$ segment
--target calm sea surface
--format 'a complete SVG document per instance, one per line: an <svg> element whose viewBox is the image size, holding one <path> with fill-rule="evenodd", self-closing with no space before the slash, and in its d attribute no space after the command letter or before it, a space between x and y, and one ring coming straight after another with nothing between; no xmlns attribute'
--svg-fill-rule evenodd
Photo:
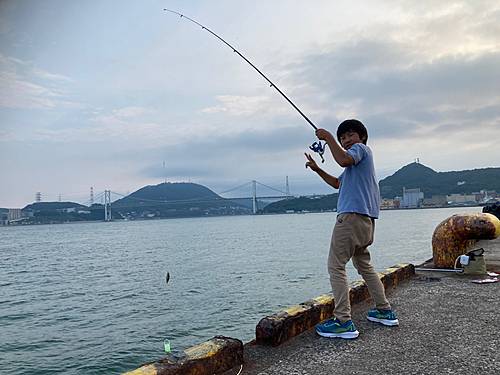
<svg viewBox="0 0 500 375"><path fill-rule="evenodd" d="M219 334L250 341L255 337L255 327L261 318L329 291L330 287L326 266L329 243L335 217L334 213L297 215L249 216L33 226L0 228L0 371L15 369L16 374L94 374L98 373L117 374L132 370L144 363L165 357L163 339L170 339L173 352L181 351ZM443 220L456 213L482 212L480 208L471 208L383 211L377 223L375 243L371 246L372 262L378 270L403 262L418 264L432 257L431 238L434 229ZM351 282L360 278L349 263L348 277ZM165 275L168 270L171 276L169 286L165 285Z"/></svg>

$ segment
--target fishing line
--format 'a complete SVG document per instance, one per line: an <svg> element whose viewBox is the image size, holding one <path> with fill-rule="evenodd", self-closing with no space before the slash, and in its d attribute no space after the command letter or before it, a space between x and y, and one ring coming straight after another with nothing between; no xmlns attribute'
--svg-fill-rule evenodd
<svg viewBox="0 0 500 375"><path fill-rule="evenodd" d="M177 15L178 15L182 18L184 18L199 26L203 29L207 31L218 39L230 48L236 53L258 72L270 85L270 87L274 87L288 102L293 108L297 110L302 117L316 130L318 129L310 119L288 98L280 89L251 62L237 50L231 45L221 37L203 25L192 19L184 15L172 10L168 9L163 10ZM315 142L309 147L312 151L317 152L321 157L323 163L324 161L323 157L324 151L323 145L319 142Z"/></svg>

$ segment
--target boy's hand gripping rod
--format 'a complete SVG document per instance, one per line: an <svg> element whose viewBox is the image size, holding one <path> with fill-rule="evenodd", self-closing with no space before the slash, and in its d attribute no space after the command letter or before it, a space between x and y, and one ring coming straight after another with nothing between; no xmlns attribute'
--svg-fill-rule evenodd
<svg viewBox="0 0 500 375"><path fill-rule="evenodd" d="M169 9L164 9L164 10L178 15L194 23L210 33L224 43L242 58L258 72L265 80L269 82L270 86L275 88L300 114L316 131L318 129L292 101L271 81L254 65L245 57L231 45L219 36L209 29L192 19L184 15ZM320 141L313 143L309 148L313 151L319 154L324 163L323 153L324 155L324 150L323 146Z"/></svg>

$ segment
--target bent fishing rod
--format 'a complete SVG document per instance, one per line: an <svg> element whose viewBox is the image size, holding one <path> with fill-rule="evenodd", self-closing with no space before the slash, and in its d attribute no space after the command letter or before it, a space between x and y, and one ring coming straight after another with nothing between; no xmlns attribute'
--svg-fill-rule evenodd
<svg viewBox="0 0 500 375"><path fill-rule="evenodd" d="M270 87L274 87L288 102L294 109L298 111L303 118L316 130L318 129L310 119L288 98L280 89L251 62L230 44L218 35L206 27L194 20L184 15L172 10L168 9L163 10L177 15L178 15L182 18L184 18L199 26L203 29L207 31L221 41L235 52L260 74L270 85ZM309 148L313 151L319 154L324 163L323 153L324 155L324 149L322 143L319 141L313 143Z"/></svg>

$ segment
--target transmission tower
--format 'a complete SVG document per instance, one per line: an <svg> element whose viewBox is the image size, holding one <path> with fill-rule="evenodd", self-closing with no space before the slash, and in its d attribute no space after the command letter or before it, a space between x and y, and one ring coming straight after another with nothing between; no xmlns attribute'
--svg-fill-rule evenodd
<svg viewBox="0 0 500 375"><path fill-rule="evenodd" d="M36 200L37 204L39 202L41 202L41 192L36 192Z"/></svg>

